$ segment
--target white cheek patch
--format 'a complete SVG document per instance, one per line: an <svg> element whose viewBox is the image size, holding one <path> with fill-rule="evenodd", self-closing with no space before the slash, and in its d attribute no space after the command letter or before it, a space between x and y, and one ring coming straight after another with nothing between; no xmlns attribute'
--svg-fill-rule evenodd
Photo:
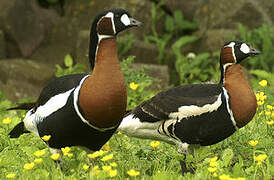
<svg viewBox="0 0 274 180"><path fill-rule="evenodd" d="M121 17L121 22L126 26L128 26L130 24L130 20L127 14L123 14Z"/></svg>
<svg viewBox="0 0 274 180"><path fill-rule="evenodd" d="M243 43L240 48L241 51L246 54L250 52L250 49L247 44Z"/></svg>

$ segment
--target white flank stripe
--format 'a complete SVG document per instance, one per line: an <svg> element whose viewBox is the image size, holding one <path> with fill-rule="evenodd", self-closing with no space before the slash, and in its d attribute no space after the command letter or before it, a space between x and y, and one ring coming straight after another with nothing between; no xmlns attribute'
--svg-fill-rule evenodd
<svg viewBox="0 0 274 180"><path fill-rule="evenodd" d="M223 86L223 91L225 96L227 108L228 113L230 114L230 118L236 130L238 129L238 128L236 124L236 122L234 118L232 110L229 108L229 97L227 92L225 88Z"/></svg>
<svg viewBox="0 0 274 180"><path fill-rule="evenodd" d="M185 106L180 106L182 107L178 108L178 112L176 112L170 113L169 117L173 119L179 119L179 122L182 119L187 117L200 115L204 113L215 111L220 107L222 103L221 98L221 93L218 97L217 101L216 101L212 104L207 104L201 107L195 105Z"/></svg>
<svg viewBox="0 0 274 180"><path fill-rule="evenodd" d="M46 117L50 115L66 105L68 99L71 93L74 89L74 88L64 93L59 94L52 97L43 105L38 107L35 113L35 119L36 123L38 123L44 119Z"/></svg>
<svg viewBox="0 0 274 180"><path fill-rule="evenodd" d="M48 100L45 104L38 107L35 113L32 113L33 110L28 111L23 121L26 128L26 129L35 134L38 136L39 136L39 134L37 128L37 124L41 122L47 117L61 108L65 106L70 95L74 88L64 93L59 94L52 97Z"/></svg>
<svg viewBox="0 0 274 180"><path fill-rule="evenodd" d="M116 127L104 128L99 128L92 125L83 117L79 110L77 102L78 101L79 93L81 87L85 79L89 77L91 75L88 75L84 77L76 88L74 92L74 108L77 114L83 122L90 126L91 127L99 131L104 131L109 130L114 128Z"/></svg>

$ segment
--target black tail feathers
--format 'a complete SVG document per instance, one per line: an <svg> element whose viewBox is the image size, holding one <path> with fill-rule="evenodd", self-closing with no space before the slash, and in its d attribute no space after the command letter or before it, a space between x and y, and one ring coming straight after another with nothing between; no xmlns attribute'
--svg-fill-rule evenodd
<svg viewBox="0 0 274 180"><path fill-rule="evenodd" d="M10 138L17 138L21 136L22 134L27 133L31 133L25 129L24 122L21 122L15 126L9 134Z"/></svg>
<svg viewBox="0 0 274 180"><path fill-rule="evenodd" d="M36 103L20 103L22 104L18 104L18 106L9 108L5 110L29 110L33 108L34 106L35 108Z"/></svg>

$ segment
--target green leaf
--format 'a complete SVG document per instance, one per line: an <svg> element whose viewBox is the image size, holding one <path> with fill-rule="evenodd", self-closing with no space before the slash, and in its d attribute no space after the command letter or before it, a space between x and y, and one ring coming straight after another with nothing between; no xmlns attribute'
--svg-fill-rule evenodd
<svg viewBox="0 0 274 180"><path fill-rule="evenodd" d="M171 16L167 16L166 19L165 23L165 27L166 31L170 32L174 31L175 27L174 26L174 22L172 17Z"/></svg>
<svg viewBox="0 0 274 180"><path fill-rule="evenodd" d="M71 54L67 54L65 57L64 62L66 67L72 67L73 63L73 60L71 56L69 55Z"/></svg>
<svg viewBox="0 0 274 180"><path fill-rule="evenodd" d="M182 27L183 23L184 19L183 21L183 15L181 11L180 10L176 10L174 13L174 18L175 22L178 27Z"/></svg>
<svg viewBox="0 0 274 180"><path fill-rule="evenodd" d="M225 149L222 155L223 162L223 166L226 167L230 164L232 159L234 156L233 150L229 148L228 148L226 149Z"/></svg>

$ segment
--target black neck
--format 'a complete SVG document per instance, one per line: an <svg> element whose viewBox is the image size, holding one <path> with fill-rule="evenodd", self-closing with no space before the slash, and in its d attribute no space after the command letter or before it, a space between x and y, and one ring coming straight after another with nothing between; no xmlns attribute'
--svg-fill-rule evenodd
<svg viewBox="0 0 274 180"><path fill-rule="evenodd" d="M219 83L220 84L222 85L224 82L224 68L221 60L221 56L220 58L220 67L221 75Z"/></svg>
<svg viewBox="0 0 274 180"><path fill-rule="evenodd" d="M96 51L98 44L98 37L96 28L97 24L98 23L93 23L92 27L91 28L90 37L89 52L89 58L91 69L92 70L94 69L95 61Z"/></svg>

